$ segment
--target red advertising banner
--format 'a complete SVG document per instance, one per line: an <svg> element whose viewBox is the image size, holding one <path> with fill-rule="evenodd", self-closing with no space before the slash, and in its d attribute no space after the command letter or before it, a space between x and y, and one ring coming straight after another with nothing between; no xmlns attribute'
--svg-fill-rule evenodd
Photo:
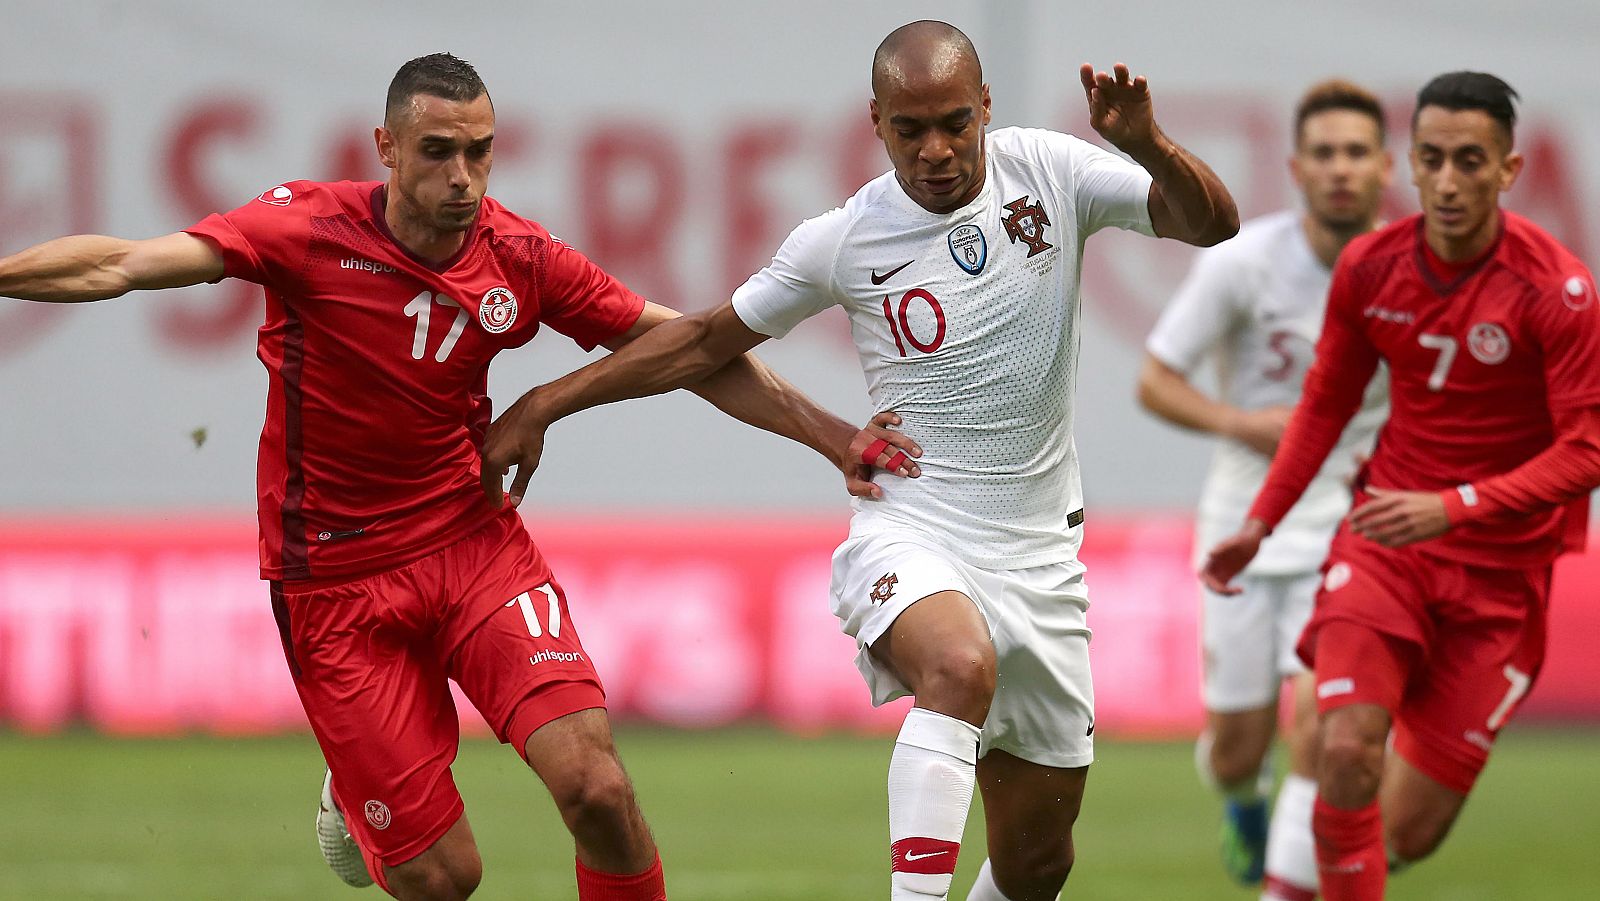
<svg viewBox="0 0 1600 901"><path fill-rule="evenodd" d="M76 722L119 734L175 731L260 732L302 728L305 724L286 671L265 588L256 577L255 537L249 520L175 516L136 521L0 522L0 725L44 731ZM533 518L528 523L565 588L617 717L696 728L756 717L795 730L895 728L906 702L874 711L853 664L854 648L828 612L829 557L845 523L781 519ZM1186 517L1098 518L1086 540L1098 721L1107 731L1125 734L1185 734L1198 726L1197 586L1189 567L1191 528ZM1600 636L1600 554L1559 563L1547 666L1524 709L1524 718L1600 719L1600 658L1591 652Z"/></svg>

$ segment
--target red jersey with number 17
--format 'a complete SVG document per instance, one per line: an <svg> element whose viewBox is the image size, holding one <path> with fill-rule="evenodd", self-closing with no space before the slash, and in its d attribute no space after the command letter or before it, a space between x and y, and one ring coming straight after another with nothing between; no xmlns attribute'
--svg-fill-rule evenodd
<svg viewBox="0 0 1600 901"><path fill-rule="evenodd" d="M1391 489L1446 491L1511 471L1552 446L1562 417L1600 402L1600 309L1592 276L1582 263L1548 234L1521 216L1502 210L1502 229L1494 245L1474 263L1455 271L1431 256L1424 243L1422 216L1412 216L1351 242L1339 257L1331 287L1324 328L1299 406L1251 515L1273 526L1296 497L1302 460L1339 435L1328 423L1337 418L1339 428L1355 409L1380 357L1389 365L1392 409L1364 475L1364 484ZM1538 566L1583 543L1588 498L1534 514L1462 522L1417 548L1453 560L1507 568Z"/></svg>
<svg viewBox="0 0 1600 901"><path fill-rule="evenodd" d="M267 410L258 456L258 505L262 578L288 580L356 576L396 567L458 540L497 514L481 492L479 450L491 413L486 391L488 366L496 352L526 344L544 323L588 349L633 327L644 301L537 224L517 216L486 196L458 254L436 266L411 254L390 233L384 216L385 184L299 182L277 186L237 210L208 217L186 231L216 245L225 260L225 275L264 285L267 318L259 333L258 355L270 374Z"/></svg>

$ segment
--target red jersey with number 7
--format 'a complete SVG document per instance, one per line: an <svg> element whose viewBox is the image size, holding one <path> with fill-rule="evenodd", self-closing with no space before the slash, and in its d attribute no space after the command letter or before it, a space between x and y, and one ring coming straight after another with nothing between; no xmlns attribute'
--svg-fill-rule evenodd
<svg viewBox="0 0 1600 901"><path fill-rule="evenodd" d="M1475 261L1455 268L1434 257L1424 242L1422 216L1411 216L1352 242L1341 254L1333 277L1324 327L1299 406L1251 514L1274 526L1299 494L1303 472L1322 445L1332 446L1381 358L1389 365L1392 410L1361 483L1387 489L1473 492L1470 484L1514 470L1551 447L1562 420L1600 402L1600 308L1592 275L1576 257L1528 219L1502 210L1502 227L1494 245ZM1450 559L1499 568L1546 565L1563 551L1582 547L1587 523L1587 496L1564 505L1529 513L1456 522L1448 533L1417 548Z"/></svg>
<svg viewBox="0 0 1600 901"><path fill-rule="evenodd" d="M258 354L269 374L266 418L258 456L258 508L262 578L287 580L356 576L394 568L460 539L496 514L481 492L479 453L491 412L486 389L489 362L502 349L522 346L546 323L588 349L633 327L644 301L545 230L486 197L459 253L436 266L413 255L392 236L384 217L386 186L381 183L300 183L279 185L230 213L211 215L186 231L213 243L224 257L225 275L264 285L267 318L259 333Z"/></svg>

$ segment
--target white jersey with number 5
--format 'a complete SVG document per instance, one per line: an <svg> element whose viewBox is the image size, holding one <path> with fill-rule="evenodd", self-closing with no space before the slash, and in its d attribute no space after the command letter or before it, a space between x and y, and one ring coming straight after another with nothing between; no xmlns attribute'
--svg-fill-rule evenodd
<svg viewBox="0 0 1600 901"><path fill-rule="evenodd" d="M1231 406L1251 410L1296 404L1322 327L1331 274L1310 248L1298 211L1285 211L1247 221L1233 240L1201 252L1189 274L1165 310L1147 342L1147 351L1175 370L1190 375L1213 353L1217 360L1220 399ZM1333 533L1350 505L1349 481L1356 471L1358 457L1371 451L1377 430L1387 416L1387 377L1382 371L1369 387L1362 407L1304 496L1266 541L1247 573L1282 576L1313 571L1322 565ZM1267 457L1236 441L1219 442L1203 491L1197 521L1197 557L1240 528L1271 463Z"/></svg>
<svg viewBox="0 0 1600 901"><path fill-rule="evenodd" d="M918 529L978 567L1018 569L1075 559L1081 540L1082 495L1071 425L1078 353L1080 259L1086 237L1111 225L1153 234L1147 207L1151 178L1143 169L1072 136L1042 130L1005 128L986 134L986 184L972 202L949 214L930 213L908 197L892 171L868 183L842 207L803 223L791 233L772 262L735 292L733 306L746 325L762 334L779 338L801 321L837 303L847 310L874 410L895 410L924 451L919 479L880 478L882 501L857 501L853 533L879 525Z"/></svg>

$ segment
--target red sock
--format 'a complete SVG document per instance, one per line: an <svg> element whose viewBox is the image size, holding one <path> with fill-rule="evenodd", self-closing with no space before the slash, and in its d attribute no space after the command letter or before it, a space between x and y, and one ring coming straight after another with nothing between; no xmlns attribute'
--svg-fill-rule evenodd
<svg viewBox="0 0 1600 901"><path fill-rule="evenodd" d="M579 901L663 901L667 899L661 862L658 856L650 868L641 873L630 875L611 874L589 869L580 860L576 864L578 895Z"/></svg>
<svg viewBox="0 0 1600 901"><path fill-rule="evenodd" d="M1331 806L1319 795L1314 805L1313 824L1321 888L1325 901L1383 901L1387 871L1387 858L1383 842L1381 814L1376 800L1359 809L1347 810Z"/></svg>

